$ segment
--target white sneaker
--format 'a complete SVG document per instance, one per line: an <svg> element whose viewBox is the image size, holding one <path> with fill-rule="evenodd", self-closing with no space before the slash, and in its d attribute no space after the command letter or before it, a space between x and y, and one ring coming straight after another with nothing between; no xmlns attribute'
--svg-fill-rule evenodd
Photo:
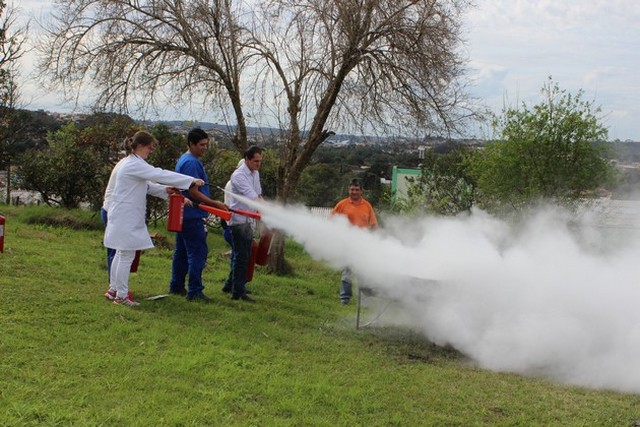
<svg viewBox="0 0 640 427"><path fill-rule="evenodd" d="M137 306L141 304L139 303L134 300L131 292L129 292L125 298L117 298L119 297L114 298L113 303L128 306Z"/></svg>

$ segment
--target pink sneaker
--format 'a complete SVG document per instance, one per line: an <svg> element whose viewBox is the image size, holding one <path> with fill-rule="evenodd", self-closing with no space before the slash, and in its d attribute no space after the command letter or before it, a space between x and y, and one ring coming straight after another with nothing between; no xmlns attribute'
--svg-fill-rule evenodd
<svg viewBox="0 0 640 427"><path fill-rule="evenodd" d="M130 306L136 306L141 305L133 299L133 295L130 291L125 298L120 298L116 297L113 301L113 303L121 305Z"/></svg>
<svg viewBox="0 0 640 427"><path fill-rule="evenodd" d="M114 290L108 290L104 295L104 296L107 300L112 301L116 299L116 291Z"/></svg>

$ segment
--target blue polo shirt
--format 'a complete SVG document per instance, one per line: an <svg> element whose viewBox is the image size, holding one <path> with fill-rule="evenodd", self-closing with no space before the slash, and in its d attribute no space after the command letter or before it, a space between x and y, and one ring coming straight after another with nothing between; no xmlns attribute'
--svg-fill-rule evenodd
<svg viewBox="0 0 640 427"><path fill-rule="evenodd" d="M175 171L179 173L201 179L208 183L208 178L202 163L197 157L188 152L186 152L178 159ZM204 210L194 207L185 206L183 220L206 218L209 214ZM208 185L199 187L200 192L210 198L210 190ZM185 197L190 198L187 190L181 192Z"/></svg>

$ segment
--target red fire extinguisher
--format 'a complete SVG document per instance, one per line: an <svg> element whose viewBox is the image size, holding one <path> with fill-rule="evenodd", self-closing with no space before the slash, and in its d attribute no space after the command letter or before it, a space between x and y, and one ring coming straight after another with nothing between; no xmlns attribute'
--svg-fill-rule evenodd
<svg viewBox="0 0 640 427"><path fill-rule="evenodd" d="M256 257L258 250L258 244L254 241L256 240L252 240L252 243L250 255L247 272L247 282L250 282L252 280L255 268L256 261Z"/></svg>
<svg viewBox="0 0 640 427"><path fill-rule="evenodd" d="M173 232L181 232L183 223L184 200L184 196L180 194L171 194L169 198L169 206L167 226L167 230Z"/></svg>
<svg viewBox="0 0 640 427"><path fill-rule="evenodd" d="M258 245L255 263L261 266L267 265L268 261L269 254L272 236L272 232L264 226Z"/></svg>
<svg viewBox="0 0 640 427"><path fill-rule="evenodd" d="M5 217L1 215L0 216L0 253L4 252L4 233L5 221Z"/></svg>
<svg viewBox="0 0 640 427"><path fill-rule="evenodd" d="M141 250L136 250L135 254L134 259L130 268L130 272L134 273L138 271L139 263L140 262Z"/></svg>

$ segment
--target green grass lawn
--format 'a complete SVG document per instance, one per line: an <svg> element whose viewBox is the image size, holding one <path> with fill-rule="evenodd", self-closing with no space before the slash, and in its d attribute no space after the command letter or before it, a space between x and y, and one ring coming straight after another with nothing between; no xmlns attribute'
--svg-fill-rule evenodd
<svg viewBox="0 0 640 427"><path fill-rule="evenodd" d="M108 286L101 230L79 230L42 223L41 217L51 216L51 210L0 206L7 220L4 252L0 257L0 426L44 425L183 426L217 425L338 426L431 426L517 425L522 426L640 426L640 396L570 387L539 379L482 370L454 350L435 346L409 330L378 328L355 330L356 305L341 306L337 294L339 274L311 259L299 245L288 241L287 256L297 272L293 277L268 276L258 266L251 286L257 304L231 300L219 290L228 272L227 246L217 229L211 229L209 262L205 274L206 293L213 298L212 304L192 303L175 296L151 302L143 298L167 292L172 252L170 247L160 247L144 252L138 273L131 275L130 287L141 306L132 309L107 302L102 296ZM100 224L97 216L78 212L88 224ZM157 231L172 243L173 235L158 227Z"/></svg>

